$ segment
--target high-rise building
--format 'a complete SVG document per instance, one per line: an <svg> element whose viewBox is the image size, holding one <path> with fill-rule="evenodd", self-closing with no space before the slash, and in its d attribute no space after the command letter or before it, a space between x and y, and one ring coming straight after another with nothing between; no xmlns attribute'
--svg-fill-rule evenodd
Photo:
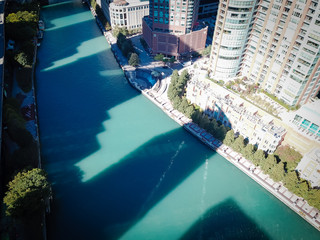
<svg viewBox="0 0 320 240"><path fill-rule="evenodd" d="M143 36L154 54L161 53L165 55L178 57L184 54L194 51L202 50L205 46L207 34L207 27L203 26L197 21L198 15L199 0L150 0L149 15L143 19Z"/></svg>
<svg viewBox="0 0 320 240"><path fill-rule="evenodd" d="M251 81L259 84L261 88L274 95L288 104L293 106L303 104L316 95L320 88L320 63L319 59L320 53L320 7L317 0L254 0L250 1L222 0L219 6L211 58L211 67L212 75L218 78L225 79L237 76L245 76Z"/></svg>
<svg viewBox="0 0 320 240"><path fill-rule="evenodd" d="M241 62L241 58L247 41L249 29L255 7L256 1L242 1L234 0L226 1L220 1L218 13L216 21L215 30L212 45L212 52L211 57L212 69L214 76L220 79L228 79L236 76Z"/></svg>

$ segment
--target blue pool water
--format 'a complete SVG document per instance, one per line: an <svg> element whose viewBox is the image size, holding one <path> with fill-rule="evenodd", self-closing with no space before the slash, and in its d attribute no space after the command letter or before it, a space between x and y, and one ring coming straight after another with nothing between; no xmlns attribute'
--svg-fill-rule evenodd
<svg viewBox="0 0 320 240"><path fill-rule="evenodd" d="M152 71L150 70L141 69L137 69L136 72L136 77L140 79L143 79L147 84L148 82L148 85L152 86L156 83L156 79L151 75Z"/></svg>
<svg viewBox="0 0 320 240"><path fill-rule="evenodd" d="M37 94L42 156L49 178L53 184L54 198L51 214L48 218L48 240L93 239L271 239L320 239L320 233L257 184L220 156L199 142L129 85L113 56L109 46L98 28L90 12L80 4L66 3L41 9L46 26L46 32L38 54L37 79Z"/></svg>

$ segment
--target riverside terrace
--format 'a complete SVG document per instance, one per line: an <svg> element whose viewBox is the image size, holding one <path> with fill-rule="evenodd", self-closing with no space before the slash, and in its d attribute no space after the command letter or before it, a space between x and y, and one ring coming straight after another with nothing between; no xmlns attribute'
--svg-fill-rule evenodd
<svg viewBox="0 0 320 240"><path fill-rule="evenodd" d="M292 193L280 182L275 182L267 175L263 173L261 169L246 159L240 154L234 151L212 136L189 119L172 107L172 105L167 97L167 91L155 91L154 88L141 90L142 94L149 99L161 109L170 117L182 126L188 131L208 146L213 149L230 162L276 197L317 229L320 230L320 214L319 210L311 206L303 199ZM163 79L166 83L164 85L170 85L170 78ZM134 82L134 79L130 80Z"/></svg>
<svg viewBox="0 0 320 240"><path fill-rule="evenodd" d="M195 77L190 80L187 87L187 99L201 107L209 117L212 117L222 122L226 126L230 127L243 136L248 139L251 144L256 144L260 150L261 149L270 153L275 151L277 146L280 145L283 140L287 130L272 116L248 102L240 98L240 97L207 79L203 75L202 77L198 74L194 74Z"/></svg>

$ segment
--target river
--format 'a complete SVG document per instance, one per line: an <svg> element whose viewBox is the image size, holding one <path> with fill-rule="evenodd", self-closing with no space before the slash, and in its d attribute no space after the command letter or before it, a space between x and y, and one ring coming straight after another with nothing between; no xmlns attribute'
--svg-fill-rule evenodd
<svg viewBox="0 0 320 240"><path fill-rule="evenodd" d="M42 8L42 16L46 26L44 38L38 53L37 77L37 94L41 147L43 162L53 186L54 196L51 213L47 223L49 240L80 239L170 239L320 239L320 233L282 203L218 154L208 148L192 136L148 100L129 85L113 56L110 47L98 28L89 10L80 4L70 2Z"/></svg>

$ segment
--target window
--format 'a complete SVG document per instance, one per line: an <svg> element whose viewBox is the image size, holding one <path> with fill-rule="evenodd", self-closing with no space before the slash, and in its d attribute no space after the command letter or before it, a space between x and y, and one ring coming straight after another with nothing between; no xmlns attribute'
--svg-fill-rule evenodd
<svg viewBox="0 0 320 240"><path fill-rule="evenodd" d="M310 127L310 129L309 130L314 133L318 130L319 126L313 123Z"/></svg>
<svg viewBox="0 0 320 240"><path fill-rule="evenodd" d="M302 123L302 125L307 126L311 125L310 124L310 121L306 119L304 119Z"/></svg>
<svg viewBox="0 0 320 240"><path fill-rule="evenodd" d="M300 122L302 118L301 116L297 115L295 115L294 120L295 121Z"/></svg>

